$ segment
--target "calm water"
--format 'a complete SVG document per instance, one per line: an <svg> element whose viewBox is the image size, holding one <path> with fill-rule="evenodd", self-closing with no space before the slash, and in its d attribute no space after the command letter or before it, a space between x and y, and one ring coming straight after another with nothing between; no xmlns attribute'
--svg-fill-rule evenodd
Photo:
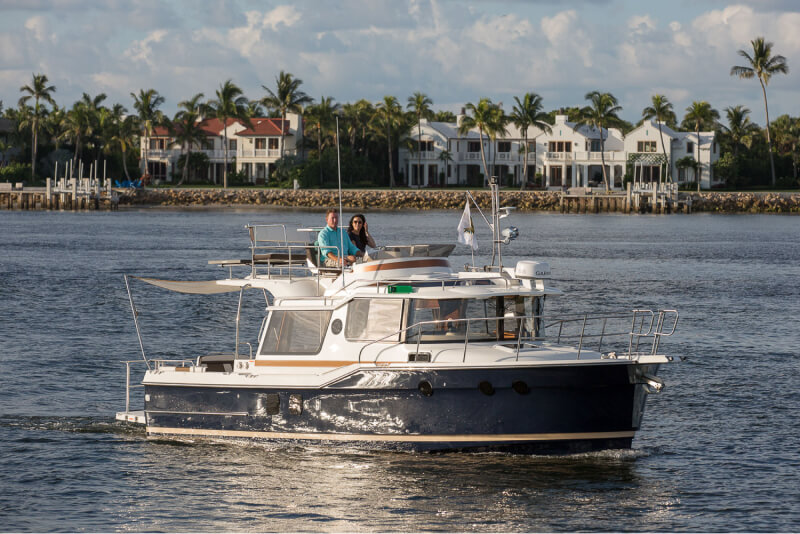
<svg viewBox="0 0 800 534"><path fill-rule="evenodd" d="M633 450L553 458L492 454L426 455L239 443L178 443L147 440L141 432L115 423L113 414L124 407L124 367L119 361L140 357L122 276L127 273L182 279L219 277L222 273L206 260L243 257L248 242L242 226L253 221L319 224L320 213L283 211L143 211L108 213L0 213L0 530L325 531L457 530L462 531L602 530L783 531L800 529L800 432L796 415L800 409L800 216L576 216L516 214L512 219L522 236L507 249L508 264L526 255L550 261L556 284L568 295L549 303L549 311L587 311L599 308L675 307L682 313L678 334L662 345L666 352L690 358L660 370L668 388L651 399ZM182 297L137 285L133 288L140 308L145 347L151 355L180 356L197 350L232 349L235 297ZM369 223L380 244L452 240L460 213L402 213L368 214ZM468 263L467 248L459 247L453 264ZM478 239L484 250L489 238L479 229Z"/></svg>

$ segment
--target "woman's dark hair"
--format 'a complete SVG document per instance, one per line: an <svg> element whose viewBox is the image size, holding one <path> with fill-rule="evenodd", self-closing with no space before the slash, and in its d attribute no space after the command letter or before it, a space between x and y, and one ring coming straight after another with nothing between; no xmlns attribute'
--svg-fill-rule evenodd
<svg viewBox="0 0 800 534"><path fill-rule="evenodd" d="M363 224L366 220L363 214L356 214L351 217L348 226L348 232L356 234L356 232L363 241L366 241L366 232ZM353 227L353 221L357 218L361 219L362 223L361 229L357 233Z"/></svg>

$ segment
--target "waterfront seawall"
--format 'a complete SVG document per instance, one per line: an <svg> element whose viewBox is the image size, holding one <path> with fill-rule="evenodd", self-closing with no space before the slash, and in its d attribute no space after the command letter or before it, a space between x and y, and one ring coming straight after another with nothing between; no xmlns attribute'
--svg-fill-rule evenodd
<svg viewBox="0 0 800 534"><path fill-rule="evenodd" d="M245 189L148 189L120 191L119 204L125 206L171 206L176 207L233 206L297 207L321 209L338 206L338 195L336 190ZM419 210L442 209L464 209L465 191L429 190L343 190L342 197L343 205L348 209L368 210L373 209L415 209ZM691 212L742 213L800 213L800 193L716 192L681 193L682 199L691 200ZM560 211L561 191L501 191L501 205L515 207L522 211ZM471 191L480 205L488 207L490 203L489 191L484 190ZM611 206L606 206L600 211L620 211Z"/></svg>

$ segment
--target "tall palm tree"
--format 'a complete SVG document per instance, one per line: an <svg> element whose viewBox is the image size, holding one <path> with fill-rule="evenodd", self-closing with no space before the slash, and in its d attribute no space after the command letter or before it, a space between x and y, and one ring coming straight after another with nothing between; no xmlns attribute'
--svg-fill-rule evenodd
<svg viewBox="0 0 800 534"><path fill-rule="evenodd" d="M149 147L149 138L152 134L155 127L163 121L163 113L157 109L166 101L156 90L152 89L140 89L139 94L129 93L134 100L134 108L137 112L144 139L144 174L149 174L148 155Z"/></svg>
<svg viewBox="0 0 800 534"><path fill-rule="evenodd" d="M387 142L390 185L391 189L395 187L395 181L393 163L393 140L398 141L402 134L407 128L408 122L400 104L395 96L386 95L381 102L377 104L373 124L375 129L381 136L385 136Z"/></svg>
<svg viewBox="0 0 800 534"><path fill-rule="evenodd" d="M319 167L320 177L320 185L324 185L324 178L322 160L323 153L329 141L334 139L331 135L335 121L335 117L340 108L340 104L336 103L334 97L326 97L322 95L318 104L308 107L306 111L306 115L311 126L311 132L316 132L318 158L320 163Z"/></svg>
<svg viewBox="0 0 800 534"><path fill-rule="evenodd" d="M759 131L758 125L752 123L748 115L752 112L747 107L740 105L725 108L728 126L720 124L720 128L730 138L733 150L734 160L734 181L738 178L739 163L738 158L739 146L742 144L749 145L754 134Z"/></svg>
<svg viewBox="0 0 800 534"><path fill-rule="evenodd" d="M51 94L56 92L55 85L48 85L49 81L45 74L33 74L31 84L20 87L20 91L26 94L18 100L21 106L25 105L30 99L34 99L31 128L32 140L32 151L31 180L35 175L35 171L38 148L38 133L47 111L43 104L48 103L54 105L55 102Z"/></svg>
<svg viewBox="0 0 800 534"><path fill-rule="evenodd" d="M227 134L228 119L239 119L249 124L249 117L248 113L249 103L248 99L244 96L242 90L228 78L215 93L216 98L203 105L204 115L213 117L221 121L223 130L223 137L224 141L223 152L224 161L223 174L223 188L227 190L228 184L228 152L229 146Z"/></svg>
<svg viewBox="0 0 800 534"><path fill-rule="evenodd" d="M697 155L696 160L697 166L695 172L697 183L697 190L700 191L701 175L702 171L700 161L700 131L705 128L709 129L715 127L719 118L719 113L706 101L694 101L690 106L686 108L686 114L683 120L683 127L690 129L694 129L696 136Z"/></svg>
<svg viewBox="0 0 800 534"><path fill-rule="evenodd" d="M83 101L77 101L67 113L65 120L64 128L61 134L62 139L74 145L73 164L72 162L74 172L78 172L78 159L83 143L93 132L93 121L91 111Z"/></svg>
<svg viewBox="0 0 800 534"><path fill-rule="evenodd" d="M184 162L181 179L177 185L183 184L186 180L188 176L188 168L193 144L199 144L206 138L205 133L200 124L202 105L201 100L205 95L202 93L198 93L188 100L182 101L178 104L180 109L171 122L171 126L170 130L175 139L181 146L181 148L184 153Z"/></svg>
<svg viewBox="0 0 800 534"><path fill-rule="evenodd" d="M775 74L781 73L788 74L788 67L785 57L780 55L772 55L773 42L765 42L764 37L758 37L750 42L753 48L752 55L747 50L739 50L738 54L746 59L748 64L743 66L733 66L730 72L731 76L737 76L743 79L757 77L760 83L765 106L767 139L771 172L771 182L774 187L776 183L776 178L770 133L770 125L766 89L770 79Z"/></svg>
<svg viewBox="0 0 800 534"><path fill-rule="evenodd" d="M542 102L542 97L535 93L526 93L521 100L517 96L514 97L515 103L510 118L514 125L522 132L523 144L523 177L521 181L520 191L524 190L527 183L529 143L528 142L528 131L531 126L538 128L549 133L551 132L551 127L546 121L548 114L543 111Z"/></svg>
<svg viewBox="0 0 800 534"><path fill-rule="evenodd" d="M668 181L671 181L671 165L666 152L666 147L663 134L662 124L676 121L676 117L674 112L672 103L668 100L666 96L660 94L656 94L651 96L651 105L643 109L642 116L645 119L654 119L657 121L663 152ZM661 176L659 176L659 185L661 182Z"/></svg>
<svg viewBox="0 0 800 534"><path fill-rule="evenodd" d="M105 148L106 152L115 149L120 149L124 171L127 181L131 180L127 166L127 158L128 150L134 147L138 140L137 135L139 128L137 117L132 115L123 116L115 123L113 131Z"/></svg>
<svg viewBox="0 0 800 534"><path fill-rule="evenodd" d="M261 101L265 106L276 110L280 112L282 120L281 127L281 158L285 153L285 125L287 112L293 112L298 113L302 112L303 105L312 103L312 98L298 88L302 85L302 80L294 78L292 74L281 71L276 78L276 91L274 92L265 86L261 86L269 94Z"/></svg>
<svg viewBox="0 0 800 534"><path fill-rule="evenodd" d="M417 184L420 186L423 180L423 175L421 161L421 122L422 118L430 118L432 114L431 106L433 102L428 96L418 91L408 98L407 109L413 111L416 116L418 129L417 148L418 161L417 172Z"/></svg>
<svg viewBox="0 0 800 534"><path fill-rule="evenodd" d="M489 98L484 97L479 100L477 105L468 102L465 107L467 111L471 113L463 118L459 131L460 134L466 134L471 130L477 128L479 132L480 140L480 150L484 171L485 181L489 180L489 171L485 153L483 140L485 133L490 139L494 134L497 122L498 106L492 103Z"/></svg>
<svg viewBox="0 0 800 534"><path fill-rule="evenodd" d="M601 150L601 162L603 178L606 191L608 192L610 187L607 175L604 157L604 145L605 137L604 128L610 127L619 124L621 120L618 114L622 109L617 100L611 93L602 93L598 91L593 91L585 94L585 99L590 101L590 105L581 109L580 114L580 118L577 122L575 127L585 125L598 129L600 134Z"/></svg>

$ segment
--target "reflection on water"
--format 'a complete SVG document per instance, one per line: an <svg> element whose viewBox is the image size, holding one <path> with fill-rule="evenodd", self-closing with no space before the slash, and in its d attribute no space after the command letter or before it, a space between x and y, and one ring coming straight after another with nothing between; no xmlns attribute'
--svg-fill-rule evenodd
<svg viewBox="0 0 800 534"><path fill-rule="evenodd" d="M521 235L504 253L507 265L525 257L548 261L564 297L547 301L547 312L568 313L602 309L677 308L681 314L677 335L663 342L664 351L690 360L660 369L667 390L650 398L633 450L555 457L496 454L418 454L244 442L156 441L111 419L124 405L124 361L141 357L122 280L123 273L178 279L208 279L224 275L206 260L239 257L248 246L243 224L256 220L309 226L324 215L308 212L192 212L145 210L122 213L0 213L0 442L4 461L0 476L0 524L4 530L43 531L57 530L422 531L702 530L796 530L800 517L797 412L800 384L796 317L800 316L800 218L759 216L576 216L513 214ZM232 350L236 297L186 298L139 286L137 298L146 351L152 356L179 357L214 350ZM380 244L439 242L453 242L460 213L385 213L370 216L370 228ZM254 301L242 326L242 339L252 338L260 325L263 302ZM458 267L471 261L469 250L461 246L450 260ZM486 251L489 234L478 228L478 245Z"/></svg>

